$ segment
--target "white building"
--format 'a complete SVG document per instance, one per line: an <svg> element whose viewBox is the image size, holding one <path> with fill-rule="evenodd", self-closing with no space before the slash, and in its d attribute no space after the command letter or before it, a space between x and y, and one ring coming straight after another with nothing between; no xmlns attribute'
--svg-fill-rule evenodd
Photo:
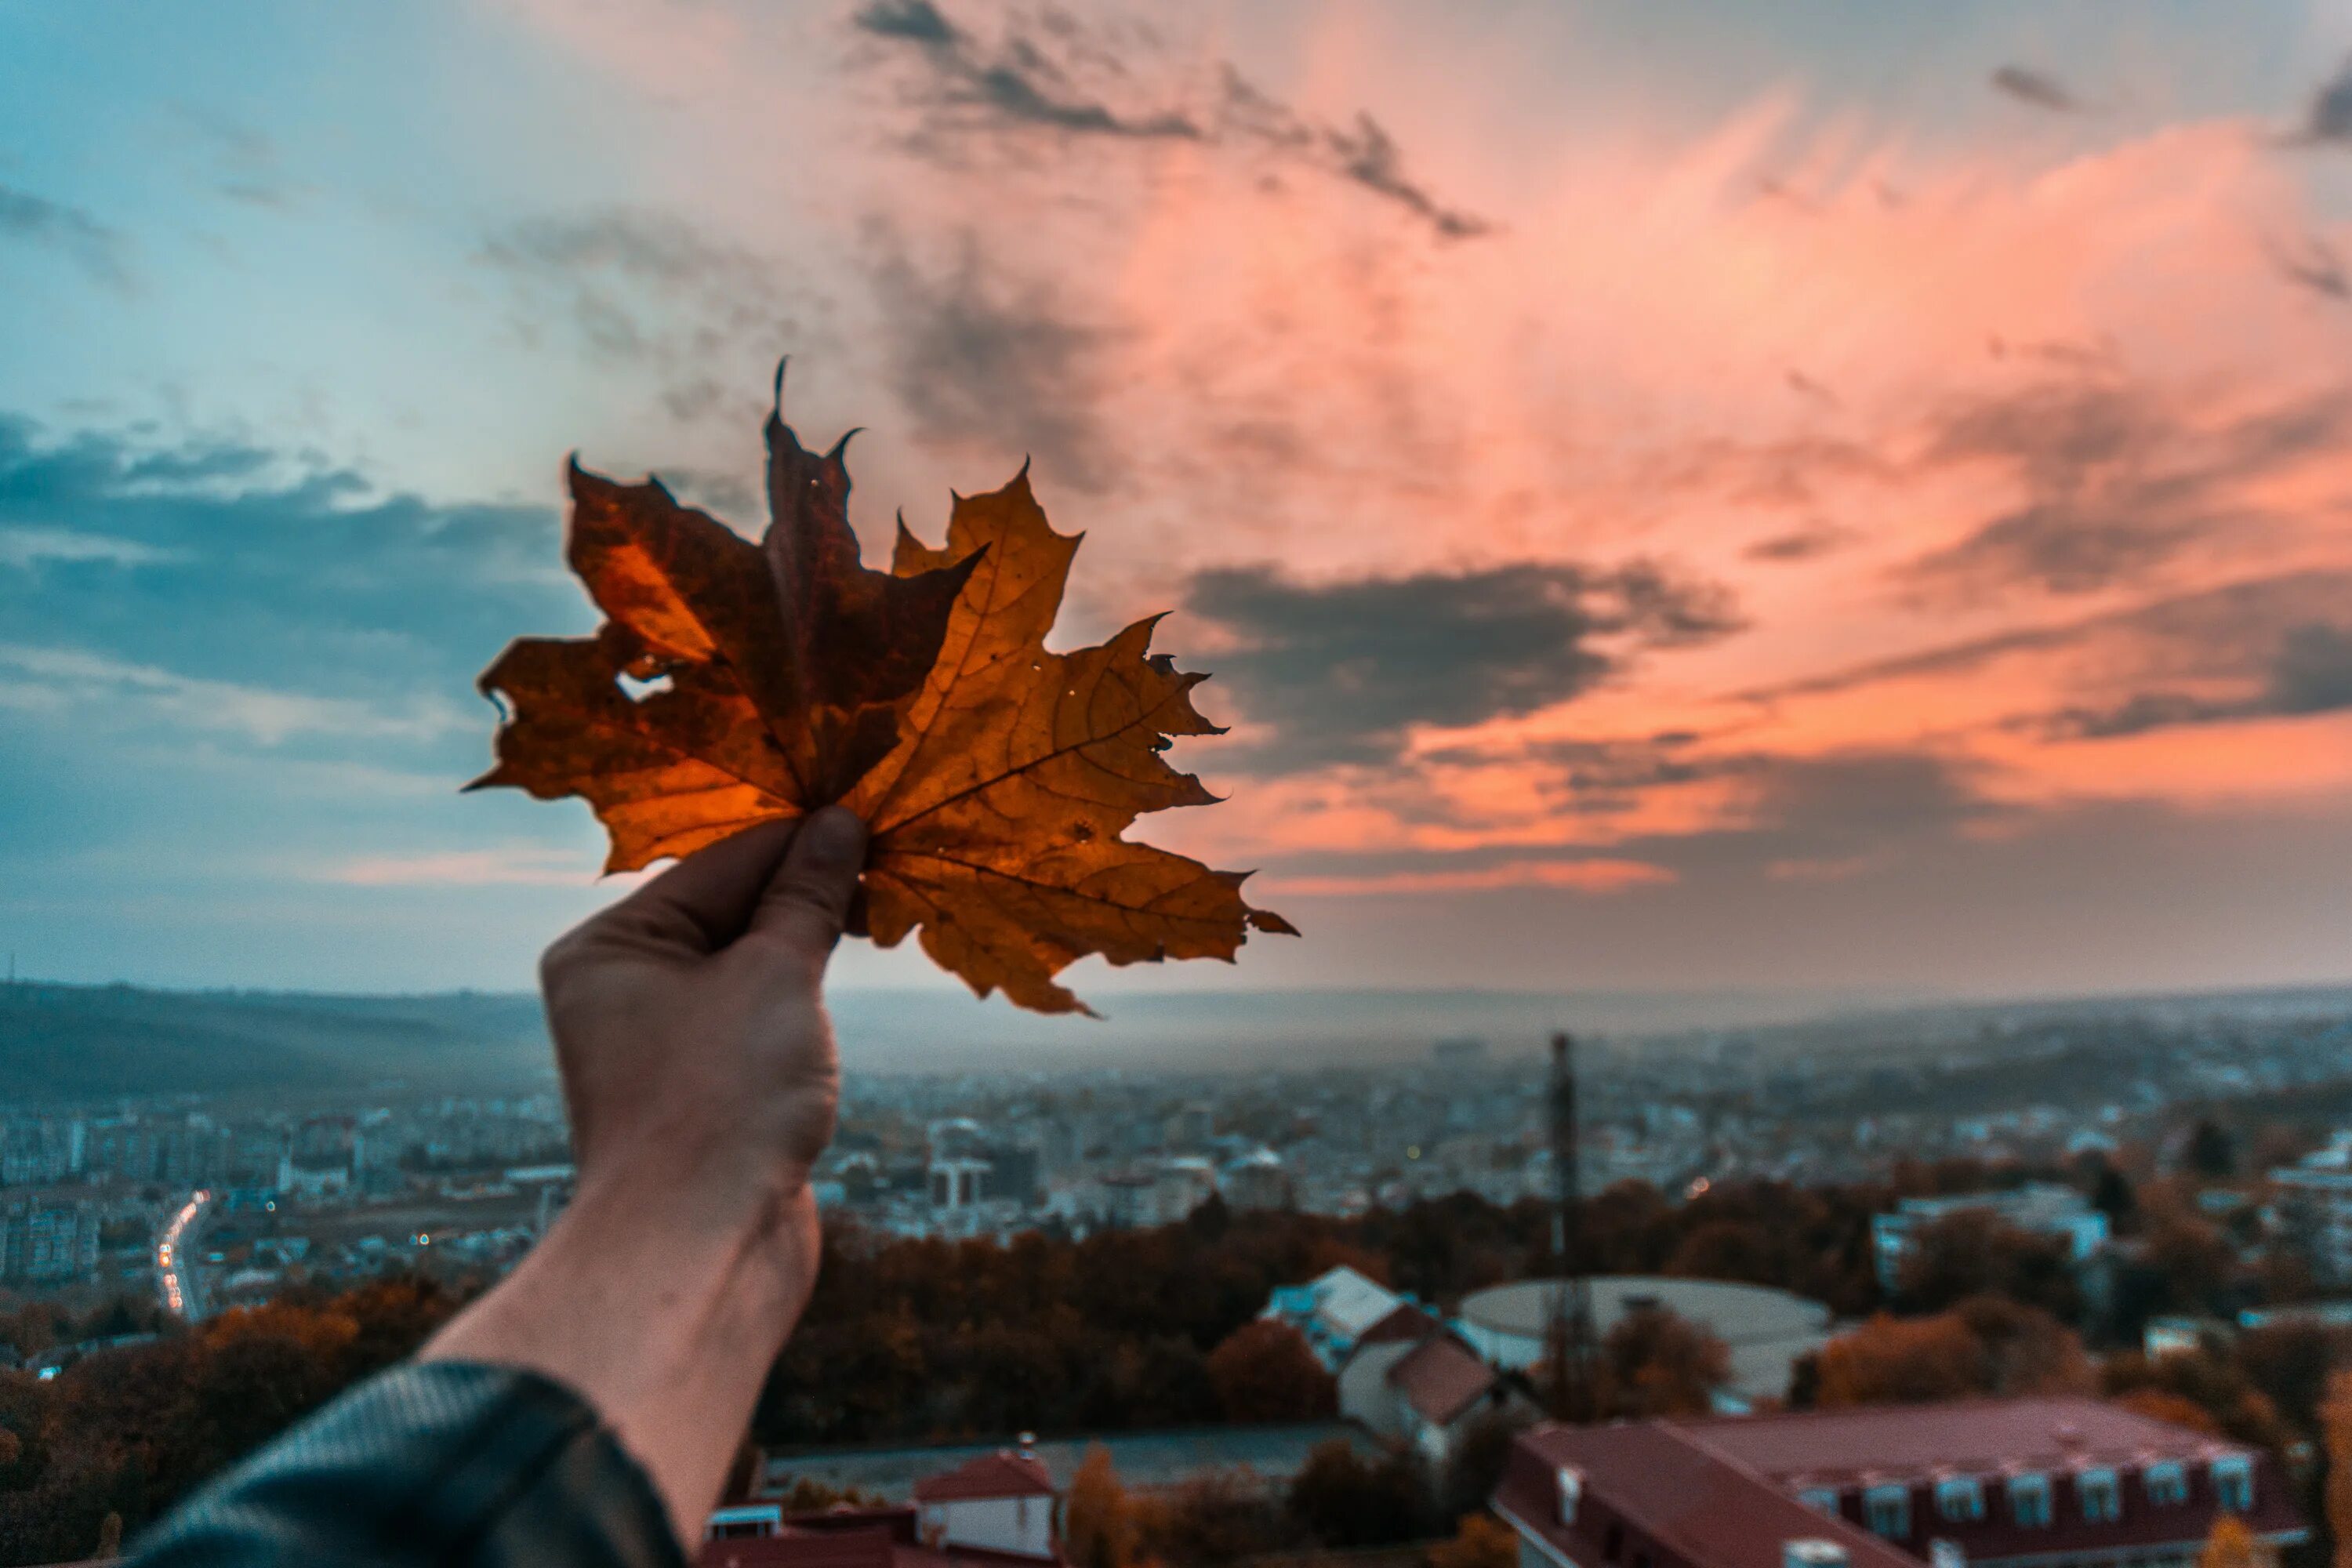
<svg viewBox="0 0 2352 1568"><path fill-rule="evenodd" d="M2281 1224L2290 1242L2304 1253L2315 1273L2326 1282L2335 1285L2352 1283L2352 1168L2326 1163L2326 1153L2295 1166L2273 1170L2270 1175Z"/></svg>
<svg viewBox="0 0 2352 1568"><path fill-rule="evenodd" d="M1259 1317L1278 1319L1297 1329L1327 1369L1338 1372L1370 1330L1400 1310L1412 1307L1410 1300L1343 1264L1303 1285L1277 1288Z"/></svg>
<svg viewBox="0 0 2352 1568"><path fill-rule="evenodd" d="M987 1551L1049 1562L1057 1560L1055 1487L1047 1468L1032 1452L1005 1449L970 1460L953 1469L919 1482L913 1490L922 1543L932 1548Z"/></svg>

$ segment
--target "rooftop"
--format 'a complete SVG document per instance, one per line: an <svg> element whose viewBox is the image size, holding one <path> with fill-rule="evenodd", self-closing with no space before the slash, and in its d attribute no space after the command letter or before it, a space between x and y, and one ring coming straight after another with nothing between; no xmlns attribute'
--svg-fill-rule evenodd
<svg viewBox="0 0 2352 1568"><path fill-rule="evenodd" d="M1054 1495L1055 1489L1048 1468L1033 1453L1002 1449L970 1458L951 1469L917 1480L912 1489L916 1500L924 1502Z"/></svg>
<svg viewBox="0 0 2352 1568"><path fill-rule="evenodd" d="M1441 1426L1451 1423L1489 1393L1496 1384L1496 1375L1486 1364L1448 1335L1435 1333L1402 1357L1387 1371L1386 1379L1423 1419Z"/></svg>
<svg viewBox="0 0 2352 1568"><path fill-rule="evenodd" d="M1664 1552L1637 1552L1709 1568L1782 1568L1787 1542L1808 1539L1827 1540L1845 1548L1848 1568L1919 1568L1918 1561L1843 1520L1826 1516L1660 1423L1594 1428L1538 1427L1518 1439L1495 1500L1510 1523L1539 1533L1559 1553L1583 1563L1600 1560L1599 1543L1609 1522L1619 1521ZM1574 1524L1559 1521L1556 1474L1562 1464L1581 1471L1586 1500Z"/></svg>
<svg viewBox="0 0 2352 1568"><path fill-rule="evenodd" d="M2055 1396L1674 1421L1713 1450L1787 1485L1862 1484L1875 1479L1947 1474L1992 1474L2007 1469L2064 1471L2107 1465L2137 1465L2159 1458L2205 1462L2222 1456L2252 1453L2243 1447L2137 1414L2122 1406L2083 1396Z"/></svg>

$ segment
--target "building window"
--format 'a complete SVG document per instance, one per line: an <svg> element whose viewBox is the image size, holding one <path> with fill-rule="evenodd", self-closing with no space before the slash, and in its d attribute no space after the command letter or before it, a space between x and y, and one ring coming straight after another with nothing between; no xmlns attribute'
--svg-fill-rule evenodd
<svg viewBox="0 0 2352 1568"><path fill-rule="evenodd" d="M1803 1489L1799 1494L1800 1500L1804 1505L1832 1516L1840 1514L1840 1494L1837 1489L1826 1488Z"/></svg>
<svg viewBox="0 0 2352 1568"><path fill-rule="evenodd" d="M1975 1477L1953 1477L1937 1480L1935 1490L1935 1501L1939 1517L1948 1521L1973 1521L1981 1520L1985 1514L1981 1487Z"/></svg>
<svg viewBox="0 0 2352 1568"><path fill-rule="evenodd" d="M2032 1528L2047 1527L2052 1521L2051 1489L2048 1478L2041 1473L2021 1473L2009 1478L2008 1488L2013 1521L2018 1526Z"/></svg>
<svg viewBox="0 0 2352 1568"><path fill-rule="evenodd" d="M2210 1468L2217 1499L2221 1507L2238 1512L2250 1511L2253 1504L2252 1460L2243 1457L2232 1457L2215 1460Z"/></svg>
<svg viewBox="0 0 2352 1568"><path fill-rule="evenodd" d="M2119 1489L2115 1471L2107 1468L2085 1469L2076 1476L2075 1484L2082 1517L2090 1522L2113 1522L2120 1517Z"/></svg>
<svg viewBox="0 0 2352 1568"><path fill-rule="evenodd" d="M2151 1505L2166 1507L2178 1506L2188 1501L2188 1481L2183 1465L2174 1462L2160 1462L2147 1466L2144 1473L2144 1486Z"/></svg>
<svg viewBox="0 0 2352 1568"><path fill-rule="evenodd" d="M1872 1531L1891 1540L1906 1540L1910 1532L1909 1510L1910 1498L1908 1488L1901 1486L1882 1486L1869 1489L1864 1494L1865 1521Z"/></svg>

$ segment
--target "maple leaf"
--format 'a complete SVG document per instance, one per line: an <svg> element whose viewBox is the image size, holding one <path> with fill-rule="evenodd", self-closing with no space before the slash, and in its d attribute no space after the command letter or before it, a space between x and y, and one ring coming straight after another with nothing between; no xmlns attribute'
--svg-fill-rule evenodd
<svg viewBox="0 0 2352 1568"><path fill-rule="evenodd" d="M844 800L871 825L874 848L865 879L869 935L887 947L919 927L924 951L982 994L1001 985L1011 1001L1042 1012L1089 1011L1052 977L1076 958L1097 952L1115 964L1207 956L1232 959L1249 930L1297 934L1283 918L1248 906L1240 894L1246 873L1224 872L1120 836L1140 813L1217 799L1163 757L1172 736L1221 733L1195 710L1190 693L1206 676L1182 673L1148 647L1158 616L1132 625L1105 644L1059 655L1045 648L1080 539L1054 532L1031 491L1025 468L1003 490L954 500L946 547L934 552L900 528L894 569L908 581L978 553L979 568L959 598L933 670L906 718L902 738Z"/></svg>
<svg viewBox="0 0 2352 1568"><path fill-rule="evenodd" d="M1078 540L1053 532L1023 473L1001 491L954 500L946 548L929 550L900 527L892 573L864 569L847 521L843 442L821 458L803 450L783 420L779 401L766 426L772 525L760 545L674 500L657 481L623 485L572 466L567 559L607 618L592 639L518 638L479 679L509 713L496 736L497 765L470 786L516 785L543 799L578 794L589 801L611 836L608 872L686 854L751 826L840 802L860 813L871 832L863 901L866 933L887 947L919 929L924 952L974 988L1043 1012L1089 1011L1053 976L1089 952L1118 963L1234 954L1251 930L1295 933L1289 923L1243 900L1244 873L1226 873L1121 837L1139 814L1216 798L1162 756L1173 736L1216 733L1190 700L1200 679L1148 651L1154 616L1098 647L1059 655L1045 649Z"/></svg>
<svg viewBox="0 0 2352 1568"><path fill-rule="evenodd" d="M865 569L847 517L846 436L822 458L804 450L782 416L782 372L765 429L772 526L756 546L703 512L678 505L657 480L622 485L571 465L567 561L607 618L593 639L518 638L478 679L485 693L503 698L512 716L497 735L497 766L468 786L517 785L541 798L584 795L610 833L609 873L688 853L758 822L804 813L835 800L898 741L897 714L920 688L939 650L956 598L978 558L909 576Z"/></svg>

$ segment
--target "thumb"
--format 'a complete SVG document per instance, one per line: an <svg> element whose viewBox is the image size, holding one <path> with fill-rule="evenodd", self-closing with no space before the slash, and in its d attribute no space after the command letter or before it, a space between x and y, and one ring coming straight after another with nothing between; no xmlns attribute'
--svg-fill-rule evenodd
<svg viewBox="0 0 2352 1568"><path fill-rule="evenodd" d="M868 835L865 825L849 810L835 805L818 812L804 821L753 915L746 936L793 949L821 967L841 934L865 859Z"/></svg>

